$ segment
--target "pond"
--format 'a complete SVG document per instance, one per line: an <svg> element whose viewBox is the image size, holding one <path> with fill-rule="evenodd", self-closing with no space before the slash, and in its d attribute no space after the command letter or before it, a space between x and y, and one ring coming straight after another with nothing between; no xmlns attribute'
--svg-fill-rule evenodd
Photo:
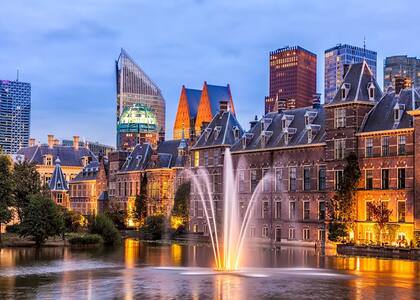
<svg viewBox="0 0 420 300"><path fill-rule="evenodd" d="M32 248L8 248L0 249L0 299L18 298L57 299L314 299L413 299L420 298L420 262L357 257L323 256L313 249L292 247L270 248L248 247L245 255L246 259L240 272L226 274L213 272L212 248L208 245L147 243L128 238L121 247L112 249L99 249L79 250L67 248L43 248L38 251Z"/></svg>

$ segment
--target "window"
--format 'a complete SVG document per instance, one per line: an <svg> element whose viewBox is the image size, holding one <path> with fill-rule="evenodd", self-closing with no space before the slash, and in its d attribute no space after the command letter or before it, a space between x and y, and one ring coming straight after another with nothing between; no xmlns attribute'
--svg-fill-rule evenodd
<svg viewBox="0 0 420 300"><path fill-rule="evenodd" d="M373 201L366 201L366 211L365 213L366 217L366 221L372 221L372 217L370 209L369 209L372 202Z"/></svg>
<svg viewBox="0 0 420 300"><path fill-rule="evenodd" d="M283 190L283 185L282 170L281 168L277 168L275 171L275 188L278 192Z"/></svg>
<svg viewBox="0 0 420 300"><path fill-rule="evenodd" d="M398 222L402 223L405 222L406 206L406 202L404 201L399 201L397 202L398 208L397 206L398 212Z"/></svg>
<svg viewBox="0 0 420 300"><path fill-rule="evenodd" d="M290 167L289 172L289 190L292 191L296 191L297 183L297 171L296 167Z"/></svg>
<svg viewBox="0 0 420 300"><path fill-rule="evenodd" d="M195 167L199 167L199 151L195 151L194 154L194 165Z"/></svg>
<svg viewBox="0 0 420 300"><path fill-rule="evenodd" d="M401 113L399 108L397 107L398 108L394 108L394 120L395 122L399 122L400 121Z"/></svg>
<svg viewBox="0 0 420 300"><path fill-rule="evenodd" d="M263 238L267 238L268 236L268 227L266 226L265 225L262 229L262 236Z"/></svg>
<svg viewBox="0 0 420 300"><path fill-rule="evenodd" d="M322 242L325 241L325 230L323 229L319 229L318 232L318 240Z"/></svg>
<svg viewBox="0 0 420 300"><path fill-rule="evenodd" d="M218 166L220 163L220 149L215 149L213 152L214 159L213 162L214 166Z"/></svg>
<svg viewBox="0 0 420 300"><path fill-rule="evenodd" d="M335 139L334 142L334 158L337 159L344 159L345 148L346 146L345 139Z"/></svg>
<svg viewBox="0 0 420 300"><path fill-rule="evenodd" d="M289 228L289 239L296 239L295 228Z"/></svg>
<svg viewBox="0 0 420 300"><path fill-rule="evenodd" d="M255 237L255 228L256 227L252 226L250 228L250 235L251 237Z"/></svg>
<svg viewBox="0 0 420 300"><path fill-rule="evenodd" d="M335 170L335 190L338 190L340 188L343 178L343 170Z"/></svg>
<svg viewBox="0 0 420 300"><path fill-rule="evenodd" d="M386 136L382 137L382 156L388 156L389 154L389 136Z"/></svg>
<svg viewBox="0 0 420 300"><path fill-rule="evenodd" d="M57 196L57 203L60 204L63 202L63 194L62 193L58 193Z"/></svg>
<svg viewBox="0 0 420 300"><path fill-rule="evenodd" d="M310 205L309 201L304 201L303 204L303 219L305 220L309 220L310 218Z"/></svg>
<svg viewBox="0 0 420 300"><path fill-rule="evenodd" d="M289 202L289 219L295 219L296 217L296 202L292 201L293 202Z"/></svg>
<svg viewBox="0 0 420 300"><path fill-rule="evenodd" d="M304 228L303 231L303 240L309 240L310 238L310 232L309 228Z"/></svg>
<svg viewBox="0 0 420 300"><path fill-rule="evenodd" d="M304 167L304 190L307 191L311 190L311 180L310 171L310 167Z"/></svg>
<svg viewBox="0 0 420 300"><path fill-rule="evenodd" d="M256 169L252 169L250 172L251 182L251 191L252 193L255 189L258 183L257 171Z"/></svg>
<svg viewBox="0 0 420 300"><path fill-rule="evenodd" d="M269 210L268 203L269 205L268 201L264 201L262 204L262 215L261 215L263 219L268 219L269 215L268 217Z"/></svg>
<svg viewBox="0 0 420 300"><path fill-rule="evenodd" d="M276 201L275 204L275 218L277 219L281 219L281 201Z"/></svg>
<svg viewBox="0 0 420 300"><path fill-rule="evenodd" d="M399 135L398 138L398 154L401 155L405 155L406 153L406 136L404 135Z"/></svg>
<svg viewBox="0 0 420 300"><path fill-rule="evenodd" d="M366 177L365 188L369 190L373 189L373 170L367 170L365 171Z"/></svg>
<svg viewBox="0 0 420 300"><path fill-rule="evenodd" d="M277 227L275 230L275 241L277 242L281 242L281 228Z"/></svg>
<svg viewBox="0 0 420 300"><path fill-rule="evenodd" d="M245 171L243 170L239 170L238 181L239 188L239 192L244 192L246 191L245 186Z"/></svg>
<svg viewBox="0 0 420 300"><path fill-rule="evenodd" d="M326 168L325 166L321 166L319 169L318 180L318 187L321 191L326 189Z"/></svg>
<svg viewBox="0 0 420 300"><path fill-rule="evenodd" d="M263 182L262 183L263 187L263 192L271 192L270 176L268 176L269 172L269 169L263 169L262 172L262 178Z"/></svg>
<svg viewBox="0 0 420 300"><path fill-rule="evenodd" d="M208 158L209 160L208 152L204 152L204 166L207 167L208 167Z"/></svg>
<svg viewBox="0 0 420 300"><path fill-rule="evenodd" d="M336 109L335 110L335 128L342 128L346 126L346 109L344 108L338 108Z"/></svg>
<svg viewBox="0 0 420 300"><path fill-rule="evenodd" d="M373 157L373 139L371 138L367 138L365 141L365 153L366 157Z"/></svg>
<svg viewBox="0 0 420 300"><path fill-rule="evenodd" d="M398 189L405 189L405 180L406 176L405 172L405 168L399 168L398 171Z"/></svg>
<svg viewBox="0 0 420 300"><path fill-rule="evenodd" d="M382 189L389 189L389 169L382 169Z"/></svg>
<svg viewBox="0 0 420 300"><path fill-rule="evenodd" d="M325 201L320 201L318 204L318 219L321 220L325 220L325 212L326 214L325 207Z"/></svg>

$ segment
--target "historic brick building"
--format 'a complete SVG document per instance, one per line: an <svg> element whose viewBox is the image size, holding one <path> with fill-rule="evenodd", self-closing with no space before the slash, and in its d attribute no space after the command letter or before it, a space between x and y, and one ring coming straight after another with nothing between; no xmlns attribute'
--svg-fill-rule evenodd
<svg viewBox="0 0 420 300"><path fill-rule="evenodd" d="M174 139L181 139L182 131L185 130L185 138L193 140L200 135L202 128L206 126L213 118L219 110L219 104L221 100L228 106L230 111L235 114L234 106L229 84L226 86L208 85L205 81L202 90L198 90L182 87L176 118L174 125Z"/></svg>

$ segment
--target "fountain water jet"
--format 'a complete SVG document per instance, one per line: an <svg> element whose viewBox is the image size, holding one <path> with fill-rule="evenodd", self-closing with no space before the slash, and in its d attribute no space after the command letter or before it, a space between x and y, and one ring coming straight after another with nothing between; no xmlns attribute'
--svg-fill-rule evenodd
<svg viewBox="0 0 420 300"><path fill-rule="evenodd" d="M192 180L192 183L196 190L201 201L209 232L210 239L212 244L216 270L221 271L235 271L239 269L239 264L244 242L255 202L260 194L262 186L262 179L257 185L247 206L243 220L241 220L238 202L238 192L237 194L238 178L233 167L232 157L229 149L227 148L224 155L223 182L224 207L223 214L222 228L218 228L216 219L217 215L213 201L210 179L210 175L207 170L202 168L199 168L196 175L192 171L188 171ZM223 246L219 243L223 239ZM206 202L210 202L209 206Z"/></svg>

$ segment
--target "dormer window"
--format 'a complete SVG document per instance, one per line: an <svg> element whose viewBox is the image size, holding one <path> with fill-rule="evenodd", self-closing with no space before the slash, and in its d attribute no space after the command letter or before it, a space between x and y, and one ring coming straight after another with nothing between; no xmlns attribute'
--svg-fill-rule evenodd
<svg viewBox="0 0 420 300"><path fill-rule="evenodd" d="M83 167L86 167L88 165L89 161L89 157L87 156L83 156L81 160Z"/></svg>
<svg viewBox="0 0 420 300"><path fill-rule="evenodd" d="M346 100L349 93L351 87L350 83L344 83L341 88L341 100Z"/></svg>
<svg viewBox="0 0 420 300"><path fill-rule="evenodd" d="M51 166L52 164L53 159L52 155L48 154L49 155L45 155L44 158L44 164L48 166Z"/></svg>
<svg viewBox="0 0 420 300"><path fill-rule="evenodd" d="M397 107L395 110L394 108L394 121L397 122L400 120L400 111Z"/></svg>
<svg viewBox="0 0 420 300"><path fill-rule="evenodd" d="M222 129L222 127L220 126L216 126L214 130L214 139L217 139L218 138L220 133Z"/></svg>
<svg viewBox="0 0 420 300"><path fill-rule="evenodd" d="M233 127L233 132L235 141L239 140L240 136L240 129L236 126Z"/></svg>
<svg viewBox="0 0 420 300"><path fill-rule="evenodd" d="M242 140L242 149L245 149L247 145L247 139L245 136Z"/></svg>
<svg viewBox="0 0 420 300"><path fill-rule="evenodd" d="M368 92L369 100L374 101L375 97L375 86L373 82L370 82L368 85Z"/></svg>
<svg viewBox="0 0 420 300"><path fill-rule="evenodd" d="M208 127L205 129L205 141L207 141L210 136L212 129Z"/></svg>
<svg viewBox="0 0 420 300"><path fill-rule="evenodd" d="M397 104L394 107L394 122L399 122L401 119L403 112L405 108L404 104L395 103Z"/></svg>

